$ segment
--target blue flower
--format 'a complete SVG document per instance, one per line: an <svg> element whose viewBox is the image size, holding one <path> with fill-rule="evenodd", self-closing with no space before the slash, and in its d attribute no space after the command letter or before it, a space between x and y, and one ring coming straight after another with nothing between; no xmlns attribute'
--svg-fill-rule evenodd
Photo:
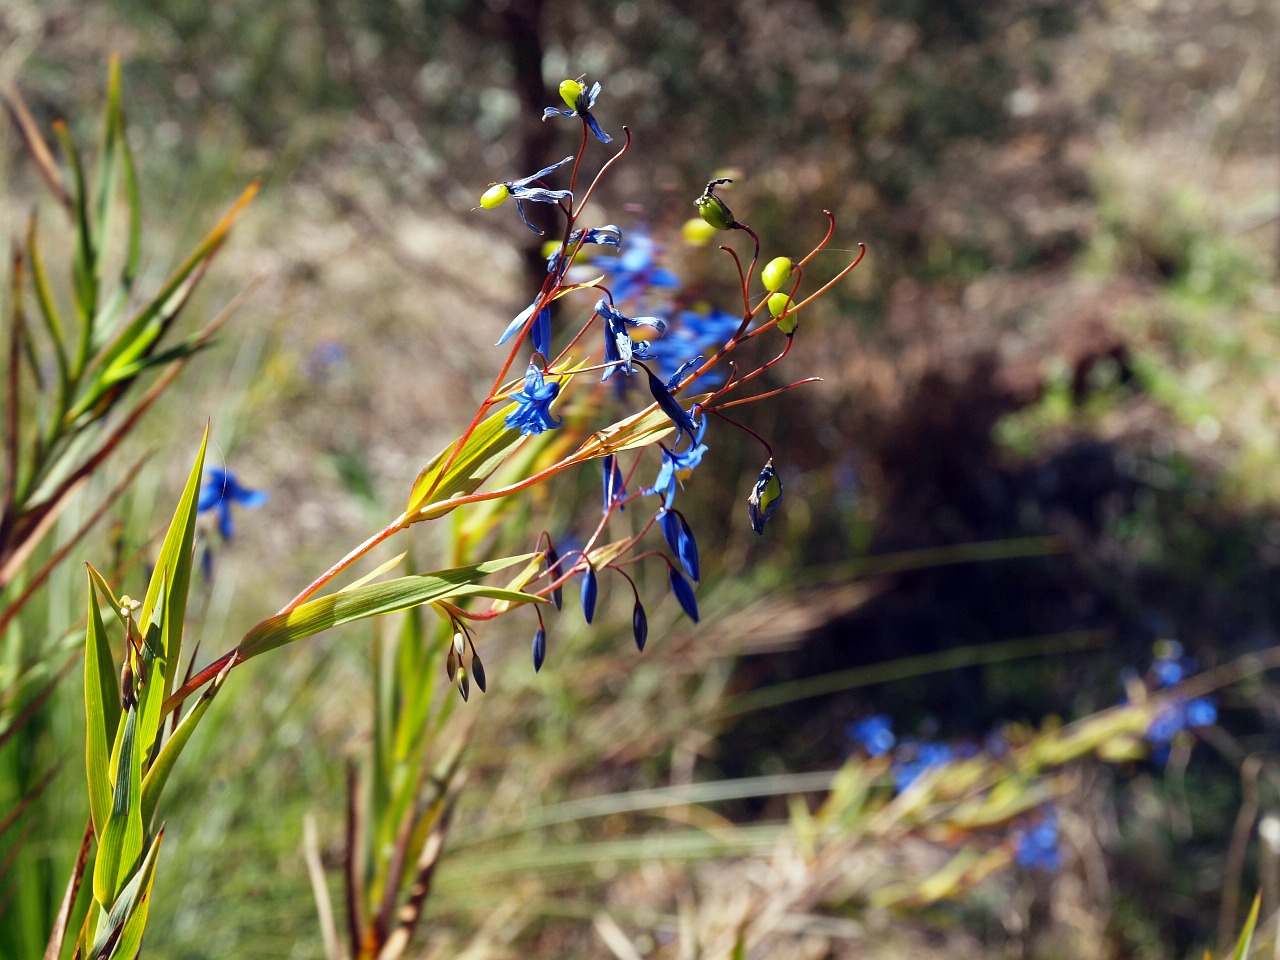
<svg viewBox="0 0 1280 960"><path fill-rule="evenodd" d="M946 744L927 742L917 744L907 743L900 752L900 757L892 764L896 790L902 792L909 788L916 780L928 770L949 763L953 756L952 748Z"/></svg>
<svg viewBox="0 0 1280 960"><path fill-rule="evenodd" d="M1059 847L1059 825L1056 813L1051 810L1035 826L1028 830L1023 830L1015 832L1015 861L1024 868L1051 872L1059 870L1061 864L1061 855Z"/></svg>
<svg viewBox="0 0 1280 960"><path fill-rule="evenodd" d="M531 328L531 339L535 351L546 357L550 357L551 325L551 312L549 306L544 306L537 316ZM538 302L537 298L533 303L514 318L494 345L501 345L524 328Z"/></svg>
<svg viewBox="0 0 1280 960"><path fill-rule="evenodd" d="M849 738L864 748L870 756L875 757L888 753L896 744L896 738L892 731L891 718L886 714L878 714L849 725L847 731Z"/></svg>
<svg viewBox="0 0 1280 960"><path fill-rule="evenodd" d="M645 493L656 493L664 497L664 506L669 510L674 500L677 483L699 465L708 448L701 441L706 429L706 416L695 424L695 430L691 437L692 442L686 451L678 453L661 444L663 460L653 487L646 490Z"/></svg>
<svg viewBox="0 0 1280 960"><path fill-rule="evenodd" d="M518 429L524 435L535 435L561 426L562 419L551 416L549 408L551 403L558 395L560 387L558 382L546 383L542 372L531 362L526 374L523 389L509 396L518 404L517 408L508 414L504 421L507 427Z"/></svg>
<svg viewBox="0 0 1280 960"><path fill-rule="evenodd" d="M669 567L669 573L670 587L684 611L694 622L698 623L699 617L695 594L691 585L675 567Z"/></svg>
<svg viewBox="0 0 1280 960"><path fill-rule="evenodd" d="M694 365L693 360L717 352L736 332L743 318L721 310L706 311L684 310L675 315L665 336L651 345L651 352L661 374L673 388ZM724 378L723 370L713 370L703 375L698 383L716 387Z"/></svg>
<svg viewBox="0 0 1280 960"><path fill-rule="evenodd" d="M582 575L582 581L580 595L580 601L585 620L588 624L592 622L596 606L598 589L597 577L594 568L588 563Z"/></svg>
<svg viewBox="0 0 1280 960"><path fill-rule="evenodd" d="M581 117L591 131L601 143L610 143L613 138L604 132L590 111L594 106L601 89L601 84L597 82L588 90L580 80L563 80L558 88L563 100L571 109L565 110L549 107L544 109L543 121L553 116Z"/></svg>
<svg viewBox="0 0 1280 960"><path fill-rule="evenodd" d="M233 534L233 525L230 505L234 503L245 508L254 508L265 504L269 498L267 493L243 487L231 471L215 467L208 470L198 498L197 514L216 509L218 528L224 540L230 540Z"/></svg>
<svg viewBox="0 0 1280 960"><path fill-rule="evenodd" d="M669 270L656 266L657 245L644 230L635 230L629 235L625 250L618 257L598 257L592 260L592 265L601 269L612 278L609 285L615 300L622 301L634 294L639 294L650 288L678 289L681 284L679 278Z"/></svg>
<svg viewBox="0 0 1280 960"><path fill-rule="evenodd" d="M700 581L700 568L698 550L693 534L684 517L677 511L665 508L658 513L659 523L665 538L672 551L680 561L681 565L690 578L695 581Z"/></svg>
<svg viewBox="0 0 1280 960"><path fill-rule="evenodd" d="M624 498L626 494L624 478L615 455L609 454L602 458L603 482L603 512L607 515L615 503ZM619 510L625 510L625 506L619 503Z"/></svg>
<svg viewBox="0 0 1280 960"><path fill-rule="evenodd" d="M608 245L618 249L622 239L621 230L616 225L610 224L603 227L572 231L567 243L558 246L548 258L547 272L551 274L559 271L563 263L566 250L576 250L588 244Z"/></svg>
<svg viewBox="0 0 1280 960"><path fill-rule="evenodd" d="M666 330L665 320L655 317L628 318L605 299L601 298L595 306L595 312L605 320L605 346L604 355L607 366L600 379L603 383L620 370L629 375L633 373L632 359L647 359L650 355L650 345L647 340L633 341L626 327L645 327L655 330L659 338Z"/></svg>
<svg viewBox="0 0 1280 960"><path fill-rule="evenodd" d="M565 199L572 199L573 193L569 190L555 190L531 185L574 160L574 156L569 156L524 178L492 185L481 197L480 205L486 209L493 209L505 202L508 197L515 197L517 211L525 224L534 232L540 235L545 233L528 219L524 206L525 201L556 204Z"/></svg>

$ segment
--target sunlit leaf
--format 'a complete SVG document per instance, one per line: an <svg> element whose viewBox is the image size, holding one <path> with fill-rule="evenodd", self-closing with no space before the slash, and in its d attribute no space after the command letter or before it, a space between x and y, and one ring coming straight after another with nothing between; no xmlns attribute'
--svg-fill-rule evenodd
<svg viewBox="0 0 1280 960"><path fill-rule="evenodd" d="M528 560L531 555L524 555L427 574L404 577L373 584L307 601L291 611L265 620L250 631L238 647L241 658L246 659L339 625L413 607L433 601L473 596L521 602L543 602L541 597L478 583L486 575Z"/></svg>
<svg viewBox="0 0 1280 960"><path fill-rule="evenodd" d="M111 808L110 759L110 745L114 742L121 712L115 666L90 575L85 652L86 760L90 807L96 834L101 838Z"/></svg>

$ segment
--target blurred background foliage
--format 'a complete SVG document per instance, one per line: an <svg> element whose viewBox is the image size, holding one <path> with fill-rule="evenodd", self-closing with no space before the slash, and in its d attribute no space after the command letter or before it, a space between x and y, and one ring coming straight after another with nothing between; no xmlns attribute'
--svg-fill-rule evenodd
<svg viewBox="0 0 1280 960"><path fill-rule="evenodd" d="M1154 640L1177 636L1204 666L1280 643L1280 443L1277 123L1276 8L1250 0L902 2L668 2L196 0L9 0L0 11L0 84L19 86L42 127L63 116L86 143L108 54L122 52L131 133L154 231L141 271L160 277L252 177L264 185L194 305L208 316L252 280L256 285L206 362L181 382L184 399L152 414L138 448L181 449L213 417L211 454L273 500L240 525L200 603L200 633L229 639L310 578L305 559L336 555L399 507L407 483L476 400L494 341L542 267L529 233L472 209L486 183L524 174L570 152L577 136L539 119L560 78L585 72L605 84L598 115L611 133L628 124L635 147L600 195L600 221L650 229L695 299L732 307L727 265L674 240L705 180L731 170L731 207L766 239L765 257L809 249L834 211L838 246L872 249L852 280L804 319L792 369L825 381L747 419L777 443L788 498L777 527L759 543L746 531L744 503L758 451L717 446L717 483L690 485L707 554L703 628L652 623L653 646L637 658L624 635L565 630L535 679L521 637L489 637L492 691L475 709L478 736L455 843L495 805L516 817L530 804L703 778L827 770L849 753L845 724L878 711L920 735L979 736L1003 722L1081 715L1118 701L1122 665L1145 666ZM1228 856L1244 756L1275 750L1277 688L1256 680L1224 694L1222 727L1181 776L1153 764L1081 771L1064 825L1078 852L1057 877L918 915L859 917L859 935L820 933L831 955L1190 955L1214 937ZM214 704L226 736L197 739L171 787L178 809L160 868L183 899L158 897L146 947L152 956L313 955L320 949L297 824L311 810L334 843L342 820L342 758L368 740L367 644L352 635L247 668L238 691ZM635 906L659 889L680 898L699 881L658 865L622 874L614 861L582 865L593 894L546 888L458 849L458 883L438 882L432 942L480 929L495 946L520 941L540 954L600 952L582 917L600 897ZM1026 637L1045 655L855 689L823 679L909 654L943 654ZM180 459L141 478L119 507L115 550L143 553L183 475ZM16 233L39 190L11 129L4 134L2 220ZM25 631L61 637L79 616L51 603L28 613ZM773 684L791 684L768 708L741 715L714 705ZM608 819L549 831L561 845L623 828ZM47 884L56 889L71 852L50 842ZM760 800L725 812L747 818L778 812ZM556 497L595 496L595 473ZM1255 813L1280 803L1264 775ZM814 269L834 275L847 253L826 253Z"/></svg>

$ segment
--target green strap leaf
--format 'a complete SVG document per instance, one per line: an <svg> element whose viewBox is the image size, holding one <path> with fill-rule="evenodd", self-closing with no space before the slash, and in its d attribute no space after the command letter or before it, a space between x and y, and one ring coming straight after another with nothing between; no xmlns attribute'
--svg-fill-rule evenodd
<svg viewBox="0 0 1280 960"><path fill-rule="evenodd" d="M199 449L166 535L138 617L139 623L150 624L154 621L160 628L160 643L155 655L171 665L180 661L182 635L194 554L196 510L209 433L206 426ZM173 677L165 675L162 685L165 698L171 693ZM146 742L143 749L151 750L151 742Z"/></svg>
<svg viewBox="0 0 1280 960"><path fill-rule="evenodd" d="M106 911L114 904L123 882L133 874L135 865L142 851L143 831L140 809L142 755L137 743L137 709L129 709L117 743L114 793L110 812L100 838L93 880L94 897Z"/></svg>
<svg viewBox="0 0 1280 960"><path fill-rule="evenodd" d="M468 495L473 492L498 469L524 438L520 432L506 426L505 417L513 404L483 421L469 437L464 447L447 470L441 473L457 445L455 441L434 457L420 473L413 486L406 510L406 516L410 522L439 517L454 509L446 503L451 497Z"/></svg>
<svg viewBox="0 0 1280 960"><path fill-rule="evenodd" d="M307 601L288 613L279 614L260 623L247 634L238 647L239 658L243 660L339 625L409 608L433 601L475 596L519 602L545 602L542 598L516 591L479 584L482 578L509 566L528 561L530 554L420 575L409 576L372 584Z"/></svg>
<svg viewBox="0 0 1280 960"><path fill-rule="evenodd" d="M164 832L163 827L154 838L142 863L109 912L103 915L89 956L95 960L113 958L133 960L139 950L147 919L158 854Z"/></svg>
<svg viewBox="0 0 1280 960"><path fill-rule="evenodd" d="M91 813L96 835L101 839L108 818L112 800L110 777L111 761L109 745L115 741L121 711L115 666L93 585L91 575L89 581L88 624L86 632L84 684L86 712L86 764Z"/></svg>

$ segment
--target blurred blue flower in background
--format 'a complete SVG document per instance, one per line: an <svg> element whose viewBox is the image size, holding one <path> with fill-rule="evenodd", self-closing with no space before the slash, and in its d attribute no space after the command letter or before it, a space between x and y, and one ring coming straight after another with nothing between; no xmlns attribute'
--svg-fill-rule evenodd
<svg viewBox="0 0 1280 960"><path fill-rule="evenodd" d="M619 257L607 256L594 258L590 263L605 272L610 278L609 288L617 302L651 288L678 289L681 284L679 278L669 270L656 265L658 247L650 235L642 229L629 230L625 245Z"/></svg>
<svg viewBox="0 0 1280 960"><path fill-rule="evenodd" d="M197 515L216 509L218 529L224 540L230 540L234 532L231 510L232 502L244 508L254 508L265 504L269 499L268 493L243 487L230 470L214 467L207 470L197 503Z"/></svg>
<svg viewBox="0 0 1280 960"><path fill-rule="evenodd" d="M666 334L650 344L650 351L664 378L673 379L682 366L695 357L713 355L732 337L741 323L742 318L722 310L682 310L675 315ZM698 382L700 386L715 386L723 381L725 373L719 369L706 373Z"/></svg>
<svg viewBox="0 0 1280 960"><path fill-rule="evenodd" d="M945 765L953 759L953 750L948 744L925 741L917 743L908 741L903 743L893 765L894 784L899 793L909 788L920 776L930 769Z"/></svg>
<svg viewBox="0 0 1280 960"><path fill-rule="evenodd" d="M1061 867L1060 832L1056 811L1050 809L1035 826L1027 830L1019 830L1014 833L1016 863L1027 869L1055 872Z"/></svg>
<svg viewBox="0 0 1280 960"><path fill-rule="evenodd" d="M850 739L865 749L871 757L880 756L890 751L896 744L896 738L892 731L892 720L887 714L878 714L850 724L847 728L847 734Z"/></svg>

